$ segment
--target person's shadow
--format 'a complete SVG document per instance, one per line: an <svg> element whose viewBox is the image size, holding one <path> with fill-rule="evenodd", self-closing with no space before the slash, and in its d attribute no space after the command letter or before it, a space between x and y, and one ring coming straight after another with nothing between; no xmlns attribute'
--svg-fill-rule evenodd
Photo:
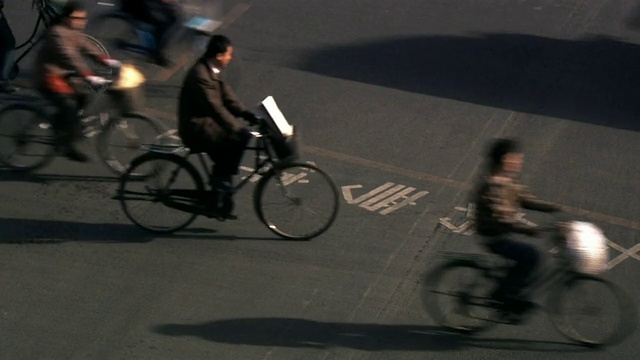
<svg viewBox="0 0 640 360"><path fill-rule="evenodd" d="M286 65L299 69L328 76L413 92L528 113L636 131L640 131L640 103L638 99L640 84L640 46L613 38L597 37L574 40L557 39L524 34L508 34L483 33L466 36L431 35L390 38L310 50L298 60Z"/></svg>
<svg viewBox="0 0 640 360"><path fill-rule="evenodd" d="M238 345L267 346L322 349L339 347L369 351L446 351L458 350L468 347L478 347L547 352L578 352L587 350L569 343L542 341L531 341L511 339L490 339L472 338L448 332L439 327L424 325L396 325L325 322L291 318L240 318L192 324L165 324L152 327L153 332L168 336L192 336L214 342Z"/></svg>

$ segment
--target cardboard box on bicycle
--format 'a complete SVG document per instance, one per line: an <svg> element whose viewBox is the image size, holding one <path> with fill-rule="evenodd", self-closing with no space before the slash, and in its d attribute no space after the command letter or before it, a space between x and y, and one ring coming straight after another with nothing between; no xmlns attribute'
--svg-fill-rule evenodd
<svg viewBox="0 0 640 360"><path fill-rule="evenodd" d="M276 155L281 161L293 161L299 158L300 153L299 136L297 129L289 123L277 105L273 96L269 96L261 102L261 109L269 132L269 136L272 140L271 144Z"/></svg>

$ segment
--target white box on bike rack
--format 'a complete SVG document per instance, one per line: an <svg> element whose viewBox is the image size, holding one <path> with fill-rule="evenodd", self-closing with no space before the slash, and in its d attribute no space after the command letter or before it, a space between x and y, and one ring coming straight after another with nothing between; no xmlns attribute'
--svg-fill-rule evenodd
<svg viewBox="0 0 640 360"><path fill-rule="evenodd" d="M269 116L270 119L283 137L288 137L293 135L293 126L289 124L277 105L274 98L271 96L269 96L261 102L262 106Z"/></svg>
<svg viewBox="0 0 640 360"><path fill-rule="evenodd" d="M264 118L270 130L272 142L272 144L278 158L284 161L292 161L298 159L300 155L299 135L297 131L286 119L280 110L272 96L270 96L261 101L261 110L265 114Z"/></svg>

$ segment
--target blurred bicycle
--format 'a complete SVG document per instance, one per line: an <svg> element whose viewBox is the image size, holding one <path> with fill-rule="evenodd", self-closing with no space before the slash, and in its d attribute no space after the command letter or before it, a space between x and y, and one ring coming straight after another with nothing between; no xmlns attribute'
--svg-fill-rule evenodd
<svg viewBox="0 0 640 360"><path fill-rule="evenodd" d="M96 149L101 160L116 174L123 174L131 159L144 152L142 144L159 144L172 141L168 127L164 123L138 112L142 95L139 88L144 78L134 67L124 65L115 78L110 80L103 88L104 92L95 92L81 112L82 135L87 138L96 137ZM54 158L57 152L57 141L51 122L53 116L51 104L44 99L23 96L0 109L0 162L13 170L26 172L33 171L46 165ZM103 94L107 95L107 104L100 102ZM73 72L69 72L68 76L73 76Z"/></svg>
<svg viewBox="0 0 640 360"><path fill-rule="evenodd" d="M636 329L638 319L637 306L623 289L599 275L606 269L607 261L606 239L593 224L571 221L551 228L553 247L551 252L554 260L528 289L534 295L546 295L547 301L544 306L555 328L567 338L580 344L591 347L610 345L620 342ZM535 303L522 304L518 307L509 306L491 297L491 293L501 282L508 268L506 262L497 260L495 256L457 253L440 253L446 261L428 274L425 278L422 296L426 312L440 325L460 333L475 334L498 324L520 324L536 308Z"/></svg>

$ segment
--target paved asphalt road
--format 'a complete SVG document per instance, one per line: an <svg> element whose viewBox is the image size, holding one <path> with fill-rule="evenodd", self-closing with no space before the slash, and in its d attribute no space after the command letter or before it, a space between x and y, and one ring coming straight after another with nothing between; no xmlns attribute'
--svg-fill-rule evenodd
<svg viewBox="0 0 640 360"><path fill-rule="evenodd" d="M445 357L459 359L637 359L640 337L636 332L625 343L600 351L589 351L567 343L540 313L523 327L499 327L472 340L444 334L425 313L419 298L421 276L439 261L437 251L481 252L474 236L463 231L469 188L481 165L481 154L487 142L498 135L523 138L527 155L524 178L541 197L557 201L575 218L597 223L611 239L611 270L606 274L638 300L640 224L640 102L640 37L634 0L443 0L345 1L248 0L224 2L225 31L234 41L242 57L241 96L251 105L272 94L289 120L304 133L304 155L331 174L345 195L337 222L326 234L309 242L282 242L259 224L250 206L250 190L238 195L240 221L223 223L202 219L174 236L152 236L133 227L112 199L116 183L98 162L79 166L60 158L32 179L0 173L0 359L427 359ZM148 113L171 120L183 71L145 66ZM19 40L25 40L34 20L27 1L9 1L5 10ZM403 199L360 197L383 185L405 191ZM531 221L544 222L546 218L530 214ZM105 8L92 2L92 14ZM26 67L18 84L30 74Z"/></svg>

